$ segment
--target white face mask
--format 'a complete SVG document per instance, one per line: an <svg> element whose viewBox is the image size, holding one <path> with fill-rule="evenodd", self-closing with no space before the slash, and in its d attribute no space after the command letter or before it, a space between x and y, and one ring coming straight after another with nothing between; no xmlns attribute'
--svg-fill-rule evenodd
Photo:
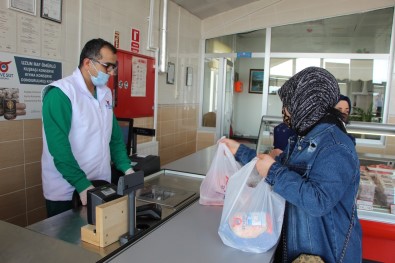
<svg viewBox="0 0 395 263"><path fill-rule="evenodd" d="M92 64L96 71L97 71L98 75L96 77L91 74L88 69L88 72L90 75L92 83L96 86L105 86L107 83L109 79L110 75L98 70L97 69L92 61L91 62Z"/></svg>

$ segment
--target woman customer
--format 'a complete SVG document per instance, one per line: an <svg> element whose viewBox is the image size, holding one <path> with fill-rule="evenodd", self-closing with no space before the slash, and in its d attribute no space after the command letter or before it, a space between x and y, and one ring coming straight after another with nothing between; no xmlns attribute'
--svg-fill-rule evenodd
<svg viewBox="0 0 395 263"><path fill-rule="evenodd" d="M350 115L351 107L351 100L347 96L340 94L340 97L338 102L335 107L337 109L345 115L345 118L348 122L348 116Z"/></svg>
<svg viewBox="0 0 395 263"><path fill-rule="evenodd" d="M259 173L272 188L277 193L287 200L283 227L283 231L278 247L275 262L291 262L302 254L317 255L325 262L362 262L362 251L361 242L362 234L355 203L360 179L358 157L353 142L347 134L344 124L344 115L334 108L339 99L339 88L335 77L326 70L318 67L310 67L301 71L288 80L278 92L285 109L285 116L284 121L297 133L290 138L286 150L277 156L266 154L259 155L256 167ZM237 160L244 164L250 161L251 150L247 147L229 139L223 139L235 156Z"/></svg>
<svg viewBox="0 0 395 263"><path fill-rule="evenodd" d="M349 123L349 117L351 110L351 100L347 96L340 94L340 97L338 102L335 107L338 110L343 114L343 121L344 125L350 124ZM350 134L347 135L351 138L351 139L353 142L355 146L356 142L356 141L354 137Z"/></svg>

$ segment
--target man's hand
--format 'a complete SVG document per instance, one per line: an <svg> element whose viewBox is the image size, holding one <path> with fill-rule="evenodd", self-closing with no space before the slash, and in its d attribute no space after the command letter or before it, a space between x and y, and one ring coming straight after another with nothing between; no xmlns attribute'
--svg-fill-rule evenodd
<svg viewBox="0 0 395 263"><path fill-rule="evenodd" d="M80 193L79 192L81 202L83 206L87 205L87 191L94 188L92 185L91 185Z"/></svg>
<svg viewBox="0 0 395 263"><path fill-rule="evenodd" d="M132 168L128 168L130 169L126 170L124 174L127 175L131 174L135 172Z"/></svg>

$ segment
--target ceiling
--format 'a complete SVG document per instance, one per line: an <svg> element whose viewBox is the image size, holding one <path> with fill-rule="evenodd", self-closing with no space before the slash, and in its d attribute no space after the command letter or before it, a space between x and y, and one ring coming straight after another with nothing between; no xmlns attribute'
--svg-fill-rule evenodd
<svg viewBox="0 0 395 263"><path fill-rule="evenodd" d="M292 26L280 27L274 32L277 36L300 37L310 36L345 37L354 37L358 36L362 37L371 37L374 39L386 34L391 27L392 23L392 12L387 9L383 9L365 14L356 14L353 16L345 16L332 19L324 19L297 24ZM264 0L171 0L202 20L221 13L255 2ZM263 31L259 30L254 32L249 32L244 36L251 38L262 37ZM243 36L240 32L239 37Z"/></svg>
<svg viewBox="0 0 395 263"><path fill-rule="evenodd" d="M193 14L203 20L204 19L233 9L253 2L260 1L258 0L171 0L175 3L179 5Z"/></svg>

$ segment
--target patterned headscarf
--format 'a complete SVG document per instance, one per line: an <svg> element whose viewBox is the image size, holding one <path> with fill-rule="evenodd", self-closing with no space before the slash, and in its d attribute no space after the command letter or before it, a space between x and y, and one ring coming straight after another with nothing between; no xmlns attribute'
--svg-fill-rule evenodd
<svg viewBox="0 0 395 263"><path fill-rule="evenodd" d="M287 109L291 116L291 126L298 134L303 135L318 122L322 118L335 107L339 99L339 95L340 93L338 83L335 77L325 69L317 67L309 67L292 76L279 90L278 93L282 102L284 107Z"/></svg>

